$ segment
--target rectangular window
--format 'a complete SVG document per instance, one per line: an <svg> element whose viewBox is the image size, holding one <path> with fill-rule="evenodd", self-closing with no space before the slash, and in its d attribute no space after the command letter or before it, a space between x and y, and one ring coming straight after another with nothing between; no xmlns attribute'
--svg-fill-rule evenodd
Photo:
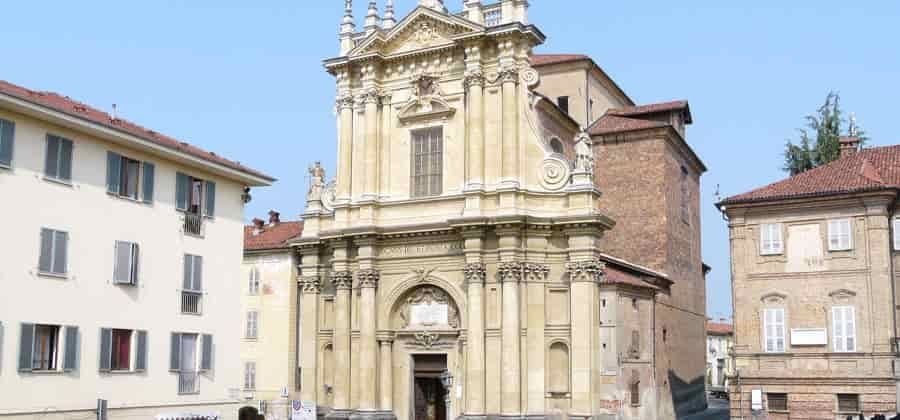
<svg viewBox="0 0 900 420"><path fill-rule="evenodd" d="M47 178L68 182L71 182L72 158L72 153L73 145L72 141L64 138L52 135L47 135L46 141L47 147L45 161L45 169L44 173Z"/></svg>
<svg viewBox="0 0 900 420"><path fill-rule="evenodd" d="M767 393L768 411L788 411L788 401L787 394L783 393Z"/></svg>
<svg viewBox="0 0 900 420"><path fill-rule="evenodd" d="M485 12L484 17L485 22L485 26L489 27L496 26L500 25L502 21L502 11L499 7L495 9L491 10Z"/></svg>
<svg viewBox="0 0 900 420"><path fill-rule="evenodd" d="M32 358L32 370L43 371L48 371L57 370L57 363L59 355L60 327L56 325L34 325L34 338Z"/></svg>
<svg viewBox="0 0 900 420"><path fill-rule="evenodd" d="M412 161L412 193L413 197L439 196L442 192L442 171L443 167L442 130L441 126L427 129L412 131Z"/></svg>
<svg viewBox="0 0 900 420"><path fill-rule="evenodd" d="M256 366L255 362L245 362L244 389L247 390L255 390L256 370Z"/></svg>
<svg viewBox="0 0 900 420"><path fill-rule="evenodd" d="M859 394L837 394L838 408L838 412L843 413L858 413L860 410Z"/></svg>
<svg viewBox="0 0 900 420"><path fill-rule="evenodd" d="M245 337L249 339L256 339L258 336L258 311L249 311L247 313L246 326Z"/></svg>
<svg viewBox="0 0 900 420"><path fill-rule="evenodd" d="M126 157L110 151L107 155L107 191L118 196L135 200L140 200L147 203L152 203L153 199L154 187L155 166L149 162L143 162Z"/></svg>
<svg viewBox="0 0 900 420"><path fill-rule="evenodd" d="M14 146L15 124L11 121L3 119L0 119L0 167L9 168L12 166L12 161Z"/></svg>
<svg viewBox="0 0 900 420"><path fill-rule="evenodd" d="M198 347L199 335L190 333L173 333L171 337L170 364L170 370L178 373L178 394L193 394L199 392Z"/></svg>
<svg viewBox="0 0 900 420"><path fill-rule="evenodd" d="M833 349L836 352L856 352L855 321L855 311L853 306L837 306L832 308L832 317Z"/></svg>
<svg viewBox="0 0 900 420"><path fill-rule="evenodd" d="M564 112L568 114L569 112L569 97L567 96L561 96L557 98L557 104L559 109Z"/></svg>
<svg viewBox="0 0 900 420"><path fill-rule="evenodd" d="M185 290L201 292L202 290L202 266L203 260L201 256L186 254L184 256L184 276L183 289Z"/></svg>
<svg viewBox="0 0 900 420"><path fill-rule="evenodd" d="M187 213L195 215L201 215L209 217L214 217L215 209L215 202L216 186L214 182L200 179L181 173L176 173L176 208Z"/></svg>
<svg viewBox="0 0 900 420"><path fill-rule="evenodd" d="M784 308L769 308L764 310L764 326L765 352L785 352L785 331Z"/></svg>
<svg viewBox="0 0 900 420"><path fill-rule="evenodd" d="M257 267L252 267L250 271L249 285L248 290L249 295L259 295L260 277L260 273Z"/></svg>
<svg viewBox="0 0 900 420"><path fill-rule="evenodd" d="M122 241L116 241L115 248L114 275L113 279L115 284L137 284L138 276L138 265L139 249L138 244Z"/></svg>
<svg viewBox="0 0 900 420"><path fill-rule="evenodd" d="M771 224L760 224L760 251L761 255L770 255L781 254L783 251L783 246L782 233L783 225L779 223L775 223Z"/></svg>
<svg viewBox="0 0 900 420"><path fill-rule="evenodd" d="M849 219L839 219L837 220L830 220L828 223L828 245L830 251L837 251L850 250L852 247L852 241L851 224Z"/></svg>
<svg viewBox="0 0 900 420"><path fill-rule="evenodd" d="M39 261L39 272L44 274L63 275L67 274L67 251L68 233L61 231L46 228L42 228L41 233L41 245Z"/></svg>
<svg viewBox="0 0 900 420"><path fill-rule="evenodd" d="M893 221L893 246L895 251L900 251L900 218L895 218Z"/></svg>
<svg viewBox="0 0 900 420"><path fill-rule="evenodd" d="M131 370L131 354L132 330L113 329L111 342L112 346L111 351L111 369L115 371L126 371Z"/></svg>

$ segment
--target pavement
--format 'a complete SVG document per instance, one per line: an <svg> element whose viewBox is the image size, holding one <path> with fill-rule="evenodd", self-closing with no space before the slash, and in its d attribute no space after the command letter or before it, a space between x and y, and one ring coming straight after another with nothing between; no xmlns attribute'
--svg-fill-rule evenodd
<svg viewBox="0 0 900 420"><path fill-rule="evenodd" d="M678 420L729 420L729 401L725 399L714 398L710 397L708 400L708 406L707 410L684 417Z"/></svg>

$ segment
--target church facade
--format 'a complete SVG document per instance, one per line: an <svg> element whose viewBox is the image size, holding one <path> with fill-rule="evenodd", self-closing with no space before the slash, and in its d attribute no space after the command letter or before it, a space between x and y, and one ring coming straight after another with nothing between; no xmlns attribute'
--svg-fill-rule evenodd
<svg viewBox="0 0 900 420"><path fill-rule="evenodd" d="M546 36L529 22L527 0L504 0L491 5L465 0L462 12L451 13L440 0L422 0L410 14L398 20L389 0L381 17L376 2L370 2L363 30L357 31L349 0L341 29L339 57L324 61L337 86L338 153L336 178L330 181L320 164L313 165L302 234L288 243L300 254L300 399L316 403L319 415L334 419L395 418L399 420L563 416L582 419L666 419L704 408L705 290L699 240L699 178L706 168L685 142L685 125L692 121L686 101L638 106L588 57L534 54Z"/></svg>

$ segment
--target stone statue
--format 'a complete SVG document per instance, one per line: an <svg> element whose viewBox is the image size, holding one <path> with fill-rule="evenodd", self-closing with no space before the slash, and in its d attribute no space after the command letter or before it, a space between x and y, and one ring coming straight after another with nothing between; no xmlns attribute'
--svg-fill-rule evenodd
<svg viewBox="0 0 900 420"><path fill-rule="evenodd" d="M575 150L576 154L574 168L575 172L580 172L593 173L593 165L594 161L592 149L592 141L590 137L587 133L580 133L576 139Z"/></svg>
<svg viewBox="0 0 900 420"><path fill-rule="evenodd" d="M321 161L316 161L313 166L309 166L310 184L307 199L309 201L319 201L322 199L322 195L325 185L326 185L324 180L326 175L325 169L321 165Z"/></svg>

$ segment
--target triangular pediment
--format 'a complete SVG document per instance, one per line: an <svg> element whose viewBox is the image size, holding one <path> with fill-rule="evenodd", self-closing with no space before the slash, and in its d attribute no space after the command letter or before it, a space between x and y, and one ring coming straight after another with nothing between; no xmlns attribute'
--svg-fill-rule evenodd
<svg viewBox="0 0 900 420"><path fill-rule="evenodd" d="M386 56L405 53L413 51L453 45L454 39L462 35L483 31L484 27L466 19L437 11L429 8L420 6L402 20L390 31L374 33L360 43L350 53L350 57L367 55L377 53Z"/></svg>

